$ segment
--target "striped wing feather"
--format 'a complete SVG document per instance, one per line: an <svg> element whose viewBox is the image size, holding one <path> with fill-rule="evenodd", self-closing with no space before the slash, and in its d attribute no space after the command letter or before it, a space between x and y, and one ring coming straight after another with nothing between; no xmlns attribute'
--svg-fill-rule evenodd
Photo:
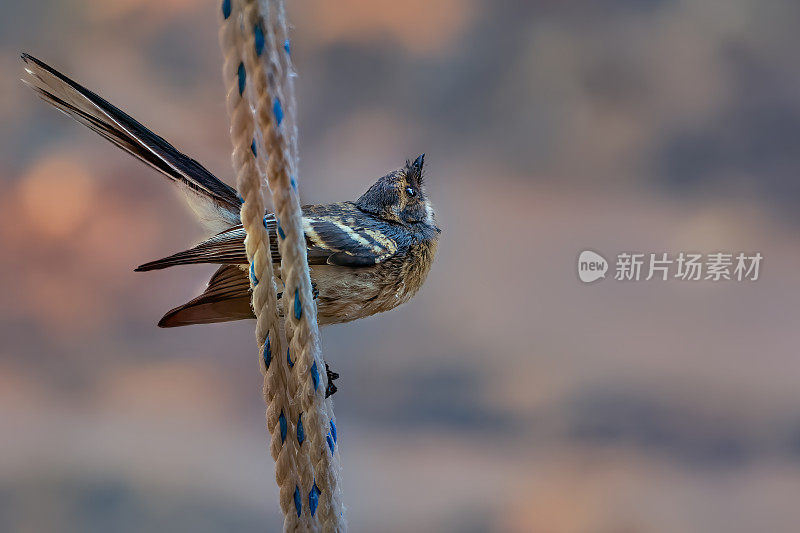
<svg viewBox="0 0 800 533"><path fill-rule="evenodd" d="M304 217L304 226L307 245L308 261L310 265L330 264L342 266L359 267L369 266L378 264L393 256L397 250L397 244L377 230L357 225L350 226L343 223L340 217L326 216L315 213L314 216ZM137 267L135 271L146 271L166 268L174 265L203 263L222 264L248 264L244 246L245 231L240 225L220 233L204 241L192 248ZM269 214L265 218L265 223L270 234L271 249L273 262L280 263L280 257L276 238L277 224L273 215ZM314 211L320 210L318 205Z"/></svg>

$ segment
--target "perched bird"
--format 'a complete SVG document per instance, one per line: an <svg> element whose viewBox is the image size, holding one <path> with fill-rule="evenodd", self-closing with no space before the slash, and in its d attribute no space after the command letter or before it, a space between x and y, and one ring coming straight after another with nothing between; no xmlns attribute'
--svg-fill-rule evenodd
<svg viewBox="0 0 800 533"><path fill-rule="evenodd" d="M312 284L321 325L347 322L392 309L412 298L423 284L434 258L440 233L433 208L425 192L423 176L424 154L380 178L356 201L303 206L303 220ZM161 328L255 318L250 305L250 284L244 242L245 233L239 215L241 202L235 190L217 178L196 161L181 153L165 140L107 101L34 57L21 54L28 76L24 81L44 100L160 172L184 190L191 206L200 220L215 235L189 249L137 267L136 271L156 270L176 265L202 263L220 264L203 293L189 302L169 311L158 323ZM273 214L267 213L264 221L270 233L273 259L278 275L280 261L276 233L282 232Z"/></svg>
<svg viewBox="0 0 800 533"><path fill-rule="evenodd" d="M435 255L439 233L433 209L426 195L423 180L424 154L403 167L382 177L355 201L303 206L303 221L313 288L316 295L320 324L343 323L391 309L409 300L424 282ZM162 173L186 191L191 205L202 222L216 234L192 248L137 267L135 271L149 271L182 264L209 263L222 265L212 277L205 292L197 298L168 312L159 323L161 328L253 318L249 302L249 282L244 244L245 233L239 218L241 202L235 190L214 176L196 161L179 152L169 143L105 100L34 57L22 54L30 80L24 80L46 101ZM276 235L278 225L274 216L268 212L264 219L271 236L273 261L278 265L280 261Z"/></svg>

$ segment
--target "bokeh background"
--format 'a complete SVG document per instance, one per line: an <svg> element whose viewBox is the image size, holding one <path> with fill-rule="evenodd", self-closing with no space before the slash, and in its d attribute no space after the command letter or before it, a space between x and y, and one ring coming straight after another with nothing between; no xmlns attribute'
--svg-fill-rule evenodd
<svg viewBox="0 0 800 533"><path fill-rule="evenodd" d="M290 5L301 130L301 194L306 203L354 199L377 177L425 151L429 188L444 231L439 256L423 291L410 304L382 316L323 330L324 353L342 376L335 399L344 469L344 492L352 531L482 531L559 533L794 532L800 527L800 331L798 327L800 160L800 4L789 0L626 0L495 2L471 0L307 0ZM149 0L0 2L0 265L0 530L12 532L161 531L278 531L280 520L264 421L252 322L164 330L154 327L163 312L197 294L215 267L192 266L138 275L132 268L197 242L204 235L165 180L76 123L48 108L20 84L20 50L39 56L108 98L231 183L230 150L217 35L217 3L198 0ZM577 254L586 247L600 252L759 251L765 257L758 282L602 282L582 286L574 272Z"/></svg>

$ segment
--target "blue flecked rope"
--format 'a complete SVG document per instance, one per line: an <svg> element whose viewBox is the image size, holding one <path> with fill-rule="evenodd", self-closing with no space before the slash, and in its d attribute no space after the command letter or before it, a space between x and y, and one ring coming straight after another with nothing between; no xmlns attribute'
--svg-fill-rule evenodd
<svg viewBox="0 0 800 533"><path fill-rule="evenodd" d="M252 26L253 42L253 50L257 57L261 57L267 47L267 42L274 42L266 37L262 21ZM285 115L284 104L276 93L272 98L271 109L275 127L283 129ZM316 515L319 499L323 492L314 479L307 496L308 508L312 518ZM248 84L248 73L243 60L236 70L236 83L239 95L243 97ZM335 455L335 447L337 440L337 433L335 424L331 417L330 428L324 438L331 455ZM298 287L295 287L292 313L297 321L303 317L302 295ZM282 446L286 441L290 429L285 412L281 411L278 420ZM298 517L302 516L303 501L301 488L296 485L294 489L293 498L296 512ZM265 367L269 369L272 359L272 348L268 335L264 343L262 355ZM302 411L297 415L296 433L298 445L302 446L305 440ZM320 380L319 370L315 359L310 370L310 378L316 391L319 387ZM232 0L222 0L222 17L227 20L231 15L236 3L232 4ZM281 45L288 65L291 52L291 42L286 37ZM286 240L286 235L276 212L276 232L281 240ZM253 157L258 157L257 134L253 137L250 147ZM253 287L259 283L252 262L249 273ZM297 192L297 181L293 171L289 173L291 189ZM290 369L296 366L287 347L286 360ZM290 94L288 109L293 119L294 96ZM272 5L277 3L283 17L283 8L281 0L273 0ZM296 145L292 144L293 154L296 158ZM341 512L338 511L336 519L341 519ZM294 122L290 119L290 127L294 129ZM288 165L293 166L297 161L290 161ZM267 221L265 216L263 223L266 228ZM290 142L294 143L295 135ZM287 285L285 293L290 289ZM265 150L263 157L267 156Z"/></svg>

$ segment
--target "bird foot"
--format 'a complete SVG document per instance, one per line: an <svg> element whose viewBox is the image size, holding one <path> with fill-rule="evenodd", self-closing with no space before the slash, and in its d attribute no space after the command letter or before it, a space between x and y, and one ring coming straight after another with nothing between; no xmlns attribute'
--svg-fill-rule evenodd
<svg viewBox="0 0 800 533"><path fill-rule="evenodd" d="M334 394L338 389L334 382L335 379L339 378L339 374L331 370L328 364L325 363L327 378L327 384L325 397L327 398Z"/></svg>

